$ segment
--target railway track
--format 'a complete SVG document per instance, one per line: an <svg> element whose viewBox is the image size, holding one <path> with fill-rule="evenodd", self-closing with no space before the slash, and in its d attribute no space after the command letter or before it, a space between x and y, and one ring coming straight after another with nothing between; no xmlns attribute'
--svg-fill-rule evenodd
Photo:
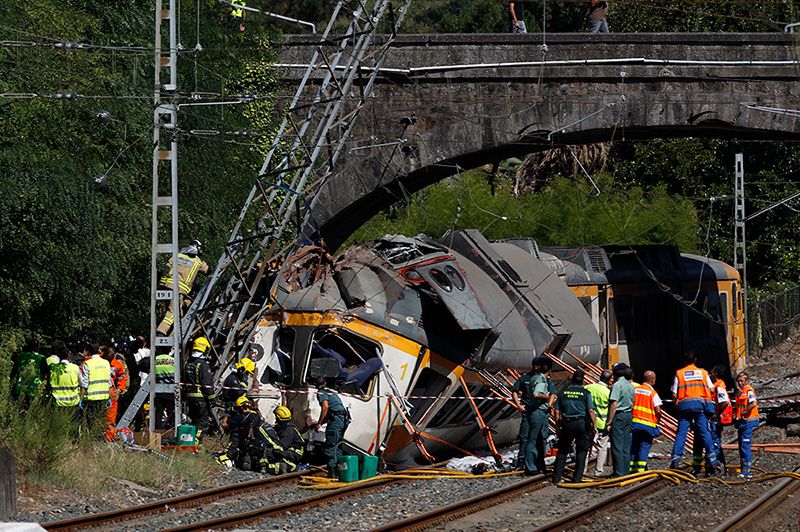
<svg viewBox="0 0 800 532"><path fill-rule="evenodd" d="M614 495L601 500L596 503L578 510L535 529L535 532L545 532L566 530L579 525L599 513L610 511L629 504L635 500L645 497L662 489L667 483L663 479L654 478L634 485Z"/></svg>
<svg viewBox="0 0 800 532"><path fill-rule="evenodd" d="M270 489L279 486L297 481L302 475L306 475L309 471L303 471L262 479L254 480L232 485L209 489L186 495L164 499L126 508L95 514L91 514L63 520L43 523L42 527L49 531L70 531L96 527L108 524L162 513L174 508L183 508L196 506L215 500L239 494Z"/></svg>
<svg viewBox="0 0 800 532"><path fill-rule="evenodd" d="M421 514L405 519L396 521L374 529L372 532L383 532L403 530L422 530L436 525L443 522L455 519L483 510L521 495L547 486L546 476L539 474L519 482L467 499Z"/></svg>
<svg viewBox="0 0 800 532"><path fill-rule="evenodd" d="M712 532L728 532L750 530L754 529L758 523L776 509L800 488L800 481L788 478L779 482L761 496L716 527ZM800 472L800 466L793 471Z"/></svg>
<svg viewBox="0 0 800 532"><path fill-rule="evenodd" d="M408 480L403 478L394 478L390 475L378 477L373 481L365 482L323 492L313 496L292 501L267 506L248 512L233 514L209 520L196 522L165 529L161 532L175 532L204 531L208 530L232 528L239 525L251 523L262 519L275 517L290 513L299 513L314 507L326 504L339 499L350 497L392 484Z"/></svg>

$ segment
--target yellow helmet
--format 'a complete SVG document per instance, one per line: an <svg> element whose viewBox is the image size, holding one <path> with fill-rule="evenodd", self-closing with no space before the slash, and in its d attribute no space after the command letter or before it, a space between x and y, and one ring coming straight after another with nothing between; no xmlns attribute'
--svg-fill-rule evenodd
<svg viewBox="0 0 800 532"><path fill-rule="evenodd" d="M277 420L283 421L287 421L292 418L292 414L289 408L285 406L278 406L274 411L275 416Z"/></svg>
<svg viewBox="0 0 800 532"><path fill-rule="evenodd" d="M245 405L250 406L251 402L248 397L247 397L243 395L236 399L235 404L236 407L241 407Z"/></svg>
<svg viewBox="0 0 800 532"><path fill-rule="evenodd" d="M243 368L246 373L254 374L255 364L253 360L248 358L243 358L237 365L236 363L236 368Z"/></svg>
<svg viewBox="0 0 800 532"><path fill-rule="evenodd" d="M199 337L194 341L192 349L195 351L198 351L204 353L210 348L210 343L207 338L203 337Z"/></svg>

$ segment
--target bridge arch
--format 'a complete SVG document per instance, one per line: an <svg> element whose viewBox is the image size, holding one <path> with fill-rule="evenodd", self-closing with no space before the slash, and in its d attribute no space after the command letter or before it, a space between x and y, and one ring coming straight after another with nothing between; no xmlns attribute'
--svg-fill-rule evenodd
<svg viewBox="0 0 800 532"><path fill-rule="evenodd" d="M677 137L695 137L758 140L800 140L800 116L765 111L765 108L797 108L800 94L794 36L785 34L576 34L548 35L548 50L543 53L541 36L530 35L421 35L400 37L384 65L385 74L374 88L374 96L361 111L351 137L352 145L329 177L310 193L313 223L334 249L362 224L399 199L464 169L561 145ZM307 37L289 39L279 61L301 65L318 43Z"/></svg>

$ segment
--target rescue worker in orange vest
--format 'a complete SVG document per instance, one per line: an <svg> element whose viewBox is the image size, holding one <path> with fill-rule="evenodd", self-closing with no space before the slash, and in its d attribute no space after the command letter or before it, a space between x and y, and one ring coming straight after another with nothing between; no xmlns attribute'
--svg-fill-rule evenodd
<svg viewBox="0 0 800 532"><path fill-rule="evenodd" d="M95 429L103 412L107 409L112 385L111 378L111 367L109 362L100 356L98 343L88 345L86 351L89 355L80 366L79 381L81 389L81 403L87 424L90 430Z"/></svg>
<svg viewBox="0 0 800 532"><path fill-rule="evenodd" d="M740 477L748 480L752 478L751 471L753 459L752 454L752 435L759 422L759 413L755 391L749 384L749 374L742 372L736 376L736 382L739 389L735 402L734 417L734 423L738 431L738 439L741 467Z"/></svg>
<svg viewBox="0 0 800 532"><path fill-rule="evenodd" d="M702 440L712 472L717 474L721 473L720 463L717 459L709 431L708 417L714 413L712 389L713 385L705 369L698 368L695 364L696 358L693 352L687 351L684 356L684 362L686 366L678 370L672 386L673 400L677 403L678 427L671 460L670 468L677 469L683 454L689 429L694 423L694 438Z"/></svg>
<svg viewBox="0 0 800 532"><path fill-rule="evenodd" d="M710 432L717 458L725 471L726 465L726 461L722 447L722 434L724 427L732 424L733 420L733 410L725 382L722 377L725 371L722 365L717 365L711 370L710 375L714 386L712 391L714 395L715 409L715 413L710 420Z"/></svg>
<svg viewBox="0 0 800 532"><path fill-rule="evenodd" d="M116 430L115 426L117 420L118 406L119 398L127 391L128 383L128 374L127 367L117 354L112 346L105 346L103 350L103 359L107 360L110 365L110 372L111 384L109 392L110 403L106 413L106 426L105 435L106 441L110 442L114 441Z"/></svg>
<svg viewBox="0 0 800 532"><path fill-rule="evenodd" d="M199 273L207 273L209 268L207 264L200 257L203 251L203 245L197 240L193 240L189 245L180 250L178 257L178 284L182 311L186 310L191 303L190 295L194 283ZM158 334L164 336L168 335L172 328L174 320L174 312L172 300L170 298L167 312L157 329ZM172 290L174 269L171 257L167 265L168 273L159 278L159 290Z"/></svg>
<svg viewBox="0 0 800 532"><path fill-rule="evenodd" d="M636 387L634 393L634 402L632 418L631 472L632 473L646 471L649 454L653 439L660 434L659 424L661 417L661 408L662 402L654 387L656 380L656 374L648 369L643 376L644 382Z"/></svg>

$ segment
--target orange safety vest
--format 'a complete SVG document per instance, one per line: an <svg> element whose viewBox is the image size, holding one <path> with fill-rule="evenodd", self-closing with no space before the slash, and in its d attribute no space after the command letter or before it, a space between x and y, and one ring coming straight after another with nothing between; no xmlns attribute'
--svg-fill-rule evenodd
<svg viewBox="0 0 800 532"><path fill-rule="evenodd" d="M744 415L748 405L748 391L754 391L750 385L746 385L737 395L735 405L735 418L738 420L744 419L750 420L755 419L759 419L759 413L757 403L755 406L747 417L745 419Z"/></svg>
<svg viewBox="0 0 800 532"><path fill-rule="evenodd" d="M656 392L651 385L646 383L637 386L634 393L633 416L633 423L637 423L653 427L658 427L658 420L655 409L654 403L654 399Z"/></svg>
<svg viewBox="0 0 800 532"><path fill-rule="evenodd" d="M678 386L676 395L679 402L686 399L695 400L712 401L712 393L707 384L708 374L704 369L697 368L693 363L677 371Z"/></svg>
<svg viewBox="0 0 800 532"><path fill-rule="evenodd" d="M729 425L732 423L733 415L733 409L731 405L729 400L728 404L719 415L719 420L722 425ZM714 384L714 401L716 405L717 399L716 395L717 393L716 389L721 388L727 390L725 383L722 379L718 379Z"/></svg>

